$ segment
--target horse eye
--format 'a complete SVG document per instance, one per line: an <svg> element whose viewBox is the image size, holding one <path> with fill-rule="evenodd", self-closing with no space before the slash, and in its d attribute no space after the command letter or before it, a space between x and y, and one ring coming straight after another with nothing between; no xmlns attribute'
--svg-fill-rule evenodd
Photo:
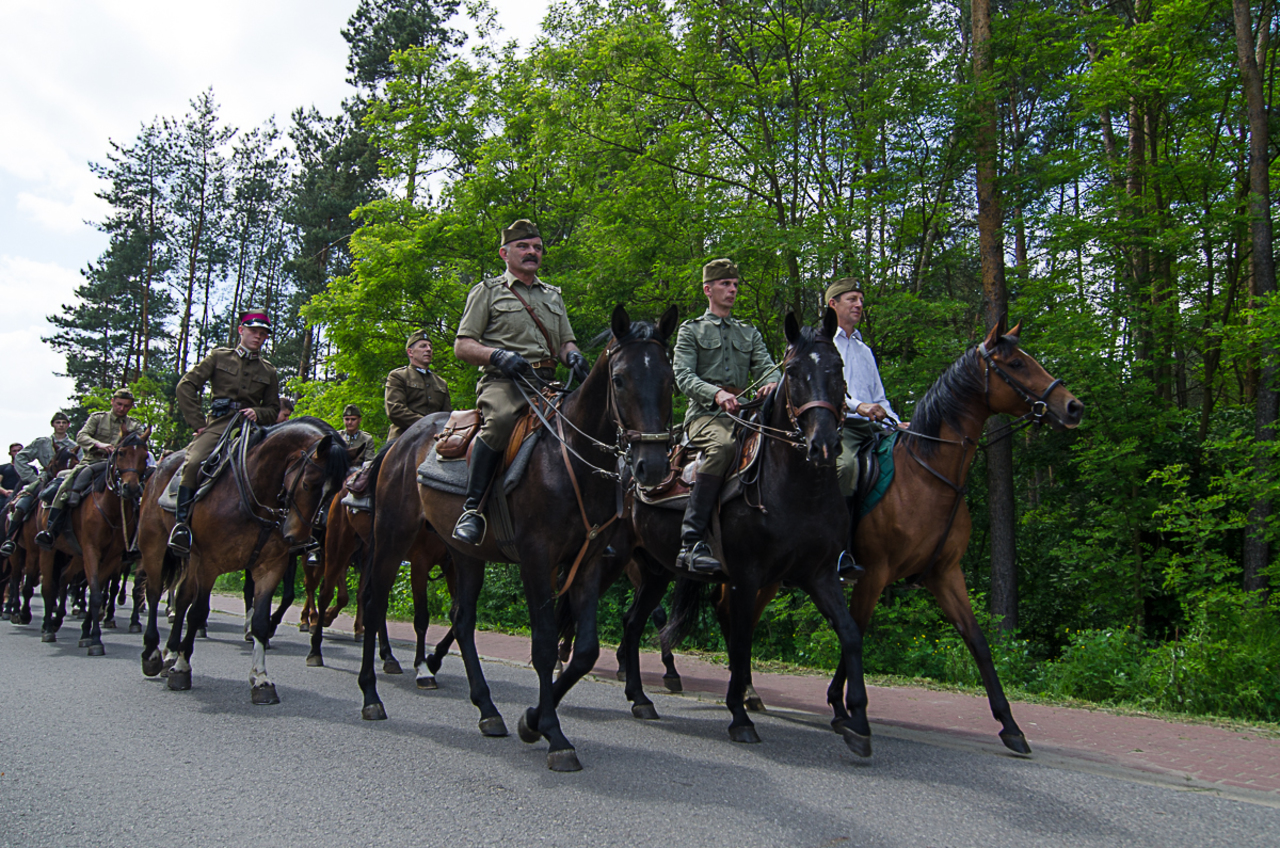
<svg viewBox="0 0 1280 848"><path fill-rule="evenodd" d="M1023 368L1024 364L1023 360L1019 358L1014 358L1016 359L1011 360L1009 364L1011 368Z"/></svg>

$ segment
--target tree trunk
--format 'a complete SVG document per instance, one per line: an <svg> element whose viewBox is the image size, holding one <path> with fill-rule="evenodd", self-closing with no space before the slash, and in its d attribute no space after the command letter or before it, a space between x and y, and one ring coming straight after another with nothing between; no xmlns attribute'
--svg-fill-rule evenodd
<svg viewBox="0 0 1280 848"><path fill-rule="evenodd" d="M1272 249L1272 224L1269 203L1268 117L1253 31L1251 9L1249 0L1233 0L1238 59L1249 115L1249 207L1251 228L1253 288L1260 300L1268 297L1275 291L1275 270ZM1270 546L1265 536L1266 522L1272 511L1269 498L1261 497L1253 503L1250 513L1250 526L1244 549L1244 586L1248 591L1266 589L1264 570L1270 559ZM1274 426L1277 416L1277 395L1273 383L1275 375L1274 350L1265 342L1259 351L1260 371L1256 396L1255 439L1261 446L1274 440ZM1255 460L1255 472L1260 482L1269 479L1270 470L1265 453L1260 451Z"/></svg>
<svg viewBox="0 0 1280 848"><path fill-rule="evenodd" d="M988 326L996 324L1007 313L1007 291L1005 277L1000 201L997 188L997 117L992 85L991 21L989 0L973 0L971 5L974 54L974 75L979 119L975 139L978 222L984 310ZM1018 596L1015 535L1015 510L1012 467L1012 439L1004 437L987 449L988 495L991 547L991 609L1002 630L1009 631L1018 627ZM989 437L997 438L1009 428L1003 418L992 418Z"/></svg>

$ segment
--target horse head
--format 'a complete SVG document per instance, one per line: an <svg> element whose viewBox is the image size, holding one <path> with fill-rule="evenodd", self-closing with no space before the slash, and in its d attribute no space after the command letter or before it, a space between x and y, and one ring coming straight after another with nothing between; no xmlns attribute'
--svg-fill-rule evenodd
<svg viewBox="0 0 1280 848"><path fill-rule="evenodd" d="M1001 319L976 349L980 368L984 368L986 402L991 412L1032 418L1038 423L1045 420L1056 429L1071 429L1080 425L1085 406L1063 386L1062 381L1053 377L1033 358L1019 347L1021 322L1007 330L1005 318Z"/></svg>
<svg viewBox="0 0 1280 848"><path fill-rule="evenodd" d="M153 428L149 427L144 431L125 434L112 453L109 472L112 486L123 499L134 501L139 501L142 495L148 461L148 440Z"/></svg>
<svg viewBox="0 0 1280 848"><path fill-rule="evenodd" d="M55 475L63 471L68 470L76 466L78 462L78 458L75 449L58 448L50 467L50 472L51 476Z"/></svg>
<svg viewBox="0 0 1280 848"><path fill-rule="evenodd" d="M676 329L678 320L678 307L672 306L666 310L656 325L645 322L632 322L624 306L620 304L614 308L611 319L612 338L587 381L597 379L595 371L607 372L608 406L635 479L643 486L656 486L667 474L674 375L666 350L667 342Z"/></svg>
<svg viewBox="0 0 1280 848"><path fill-rule="evenodd" d="M313 523L325 499L342 486L349 467L348 450L333 427L320 419L301 416L270 428L260 447L276 461L286 463L278 498L282 520L280 529L286 543L292 548L303 547L311 540Z"/></svg>
<svg viewBox="0 0 1280 848"><path fill-rule="evenodd" d="M833 341L838 326L835 312L829 307L825 310L821 329L801 327L793 312L788 314L783 324L788 344L782 363L782 377L776 390L780 394L775 404L785 410L792 427L800 431L804 439L808 460L822 466L834 466L840 447L840 427L843 422L845 390L843 361Z"/></svg>

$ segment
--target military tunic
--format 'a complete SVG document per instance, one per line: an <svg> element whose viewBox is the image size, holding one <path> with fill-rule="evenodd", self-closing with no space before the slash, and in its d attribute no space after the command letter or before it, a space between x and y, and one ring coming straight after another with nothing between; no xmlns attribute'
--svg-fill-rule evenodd
<svg viewBox="0 0 1280 848"><path fill-rule="evenodd" d="M75 437L75 442L83 450L83 459L76 473L65 475L51 506L58 509L64 509L76 482L80 483L80 491L87 487L92 476L110 456L109 452L100 448L99 444L117 445L126 434L142 431L145 427L142 423L128 416L118 417L108 410L92 413Z"/></svg>
<svg viewBox="0 0 1280 848"><path fill-rule="evenodd" d="M536 278L532 286L527 286L508 271L502 275L476 284L469 293L457 335L474 339L485 346L506 349L523 357L548 380L552 374L561 349L565 344L576 340L569 322L560 290ZM492 450L501 451L506 448L512 429L528 404L512 379L505 378L500 370L491 365L485 365L477 389L477 404L483 420L479 436ZM554 349L548 349L547 340L519 299L512 292L512 286L524 298L547 330Z"/></svg>
<svg viewBox="0 0 1280 848"><path fill-rule="evenodd" d="M199 466L210 454L222 435L242 414L240 410L253 407L258 422L264 426L272 425L278 416L279 406L277 370L264 358L240 346L234 348L216 348L179 381L176 390L179 407L186 422L194 429L204 428L188 446L182 472L181 485L194 489L198 480ZM200 391L207 387L213 399L227 398L239 405L239 409L221 417L206 416L201 413Z"/></svg>
<svg viewBox="0 0 1280 848"><path fill-rule="evenodd" d="M410 364L392 371L387 375L384 399L385 409L391 424L388 436L389 441L396 439L415 422L429 414L442 411L449 412L453 409L448 385L444 379L429 369L423 373Z"/></svg>
<svg viewBox="0 0 1280 848"><path fill-rule="evenodd" d="M51 465L59 449L65 449L75 452L78 446L71 436L56 437L51 435L38 438L21 450L14 458L14 466L24 484L30 484L38 479L42 471ZM39 464L39 470L32 465L33 461Z"/></svg>
<svg viewBox="0 0 1280 848"><path fill-rule="evenodd" d="M776 369L758 329L731 317L723 318L708 310L701 316L683 323L678 331L673 358L673 366L677 387L690 399L684 426L690 448L705 454L699 472L721 476L728 472L733 459L732 422L725 416L716 416L715 394L723 388L737 393L754 381L775 382L777 377L770 376Z"/></svg>
<svg viewBox="0 0 1280 848"><path fill-rule="evenodd" d="M343 430L341 435L349 451L353 447L360 447L360 451L356 456L352 464L360 464L370 461L374 458L376 451L375 443L372 435L362 430L357 431L354 435Z"/></svg>

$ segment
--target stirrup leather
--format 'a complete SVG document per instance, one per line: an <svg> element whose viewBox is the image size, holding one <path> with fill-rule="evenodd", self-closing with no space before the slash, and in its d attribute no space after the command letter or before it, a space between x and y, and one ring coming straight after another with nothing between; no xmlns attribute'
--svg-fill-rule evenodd
<svg viewBox="0 0 1280 848"><path fill-rule="evenodd" d="M466 509L460 516L453 530L452 537L457 540L468 544L479 545L483 540L487 531L487 521L483 513L478 510L472 509ZM459 535L459 531L463 528L464 523L471 524L466 520L473 515L479 521L479 535L474 541Z"/></svg>

